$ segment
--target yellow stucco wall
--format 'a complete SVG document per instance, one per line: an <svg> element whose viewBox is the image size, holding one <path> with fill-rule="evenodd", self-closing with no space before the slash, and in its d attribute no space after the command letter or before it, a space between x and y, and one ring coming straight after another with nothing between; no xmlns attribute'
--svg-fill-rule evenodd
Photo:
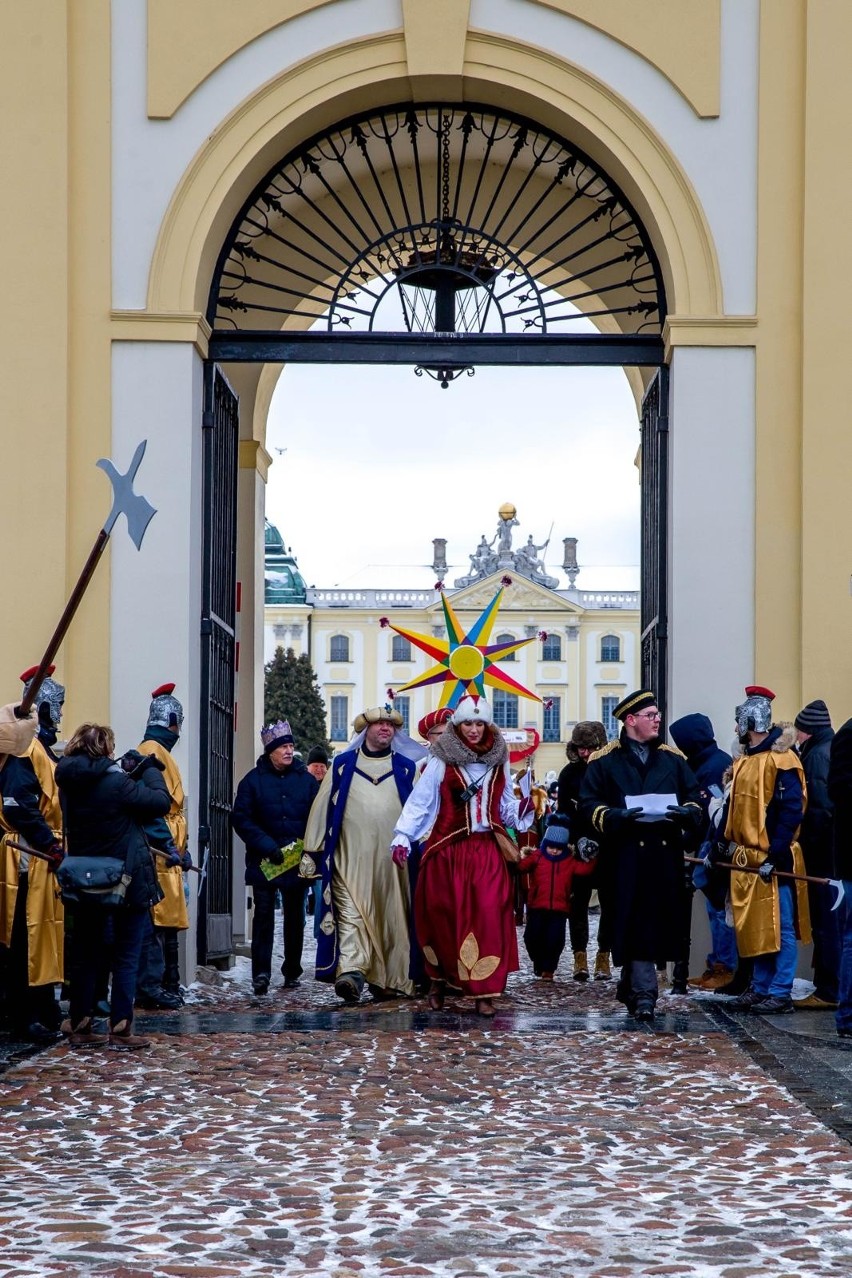
<svg viewBox="0 0 852 1278"><path fill-rule="evenodd" d="M5 600L15 611L0 637L0 667L10 696L19 670L37 659L110 501L106 481L92 463L110 452L109 344L154 323L204 341L199 320L215 249L247 188L283 150L347 110L404 96L412 87L405 30L323 55L249 97L194 159L171 205L152 266L148 318L110 317L110 5L108 0L45 0L43 4L6 6L0 14L0 100L4 106L2 232L6 253L3 363L4 410L0 534L3 540ZM845 297L852 280L852 259L841 220L849 174L840 146L851 92L844 56L852 44L852 7L839 0L761 0L757 317L726 318L709 235L696 196L652 129L621 97L545 51L467 32L462 75L466 93L514 104L605 155L662 249L676 309L668 331L671 342L753 342L757 351L756 630L753 677L775 684L787 707L820 694L844 715L849 710L852 535L844 516L852 447L844 419L846 402ZM323 0L149 0L149 112L165 119L229 54L296 12L322 5ZM544 7L573 13L656 64L702 117L719 109L718 0L549 0ZM109 625L107 561L58 660L58 674L69 683L69 718L108 716ZM713 547L718 572L737 548ZM192 40L174 38L180 22L190 23Z"/></svg>

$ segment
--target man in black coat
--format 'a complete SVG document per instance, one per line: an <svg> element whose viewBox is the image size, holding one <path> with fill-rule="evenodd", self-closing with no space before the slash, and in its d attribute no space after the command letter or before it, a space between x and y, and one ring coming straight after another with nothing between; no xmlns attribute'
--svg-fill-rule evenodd
<svg viewBox="0 0 852 1278"><path fill-rule="evenodd" d="M252 940L252 978L255 995L266 995L270 983L276 894L282 892L284 959L281 968L286 989L297 985L302 972L301 960L304 934L306 882L299 874L298 863L269 878L264 868L285 866L285 847L303 838L311 807L320 785L295 755L294 739L288 721L279 721L261 730L264 752L252 770L239 783L232 814L233 828L246 845L245 883L252 887L254 909Z"/></svg>
<svg viewBox="0 0 852 1278"><path fill-rule="evenodd" d="M807 704L795 719L798 747L807 786L807 808L800 828L799 839L808 875L835 878L833 843L834 814L828 788L831 749L834 736L829 712L824 700L816 700ZM839 911L832 911L832 894L819 884L808 884L808 894L813 942L814 992L806 998L794 1001L797 1010L828 1010L837 1007L841 944Z"/></svg>
<svg viewBox="0 0 852 1278"><path fill-rule="evenodd" d="M680 921L684 872L683 854L693 848L703 817L697 780L680 752L660 742L660 714L653 691L641 690L630 694L615 708L614 715L623 725L620 738L591 756L580 794L580 815L592 821L612 868L613 960L623 968L616 995L639 1021L652 1021L657 994L656 964L678 959L682 948ZM643 819L642 796L649 796L648 807L652 807L650 796L673 797L653 819Z"/></svg>

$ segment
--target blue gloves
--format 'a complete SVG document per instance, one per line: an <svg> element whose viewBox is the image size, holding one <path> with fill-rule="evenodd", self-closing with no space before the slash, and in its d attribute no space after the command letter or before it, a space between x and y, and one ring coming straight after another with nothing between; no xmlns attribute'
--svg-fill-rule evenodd
<svg viewBox="0 0 852 1278"><path fill-rule="evenodd" d="M775 871L775 866L771 861L767 859L761 865L758 870L758 875L764 883L768 883Z"/></svg>

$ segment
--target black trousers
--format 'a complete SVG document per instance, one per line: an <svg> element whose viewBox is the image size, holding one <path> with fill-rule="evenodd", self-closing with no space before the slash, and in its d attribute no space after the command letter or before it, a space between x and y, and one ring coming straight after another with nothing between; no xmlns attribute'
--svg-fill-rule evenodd
<svg viewBox="0 0 852 1278"><path fill-rule="evenodd" d="M555 972L565 946L566 928L566 915L560 912L544 909L528 909L524 938L525 945L533 964L535 974L539 975L543 972Z"/></svg>
<svg viewBox="0 0 852 1278"><path fill-rule="evenodd" d="M301 962L304 935L306 887L302 881L292 886L286 885L280 888L273 885L251 886L254 905L251 952L253 980L271 977L272 955L274 936L276 894L280 891L283 905L283 928L284 960L282 966L282 973L286 979L295 979L303 973Z"/></svg>
<svg viewBox="0 0 852 1278"><path fill-rule="evenodd" d="M599 876L594 873L590 875L576 878L572 887L571 902L571 912L568 919L571 948L575 952L587 950L589 937L589 902L593 891L597 889L599 898L600 910L597 943L598 950L609 953L611 946L610 901L607 884L599 880Z"/></svg>

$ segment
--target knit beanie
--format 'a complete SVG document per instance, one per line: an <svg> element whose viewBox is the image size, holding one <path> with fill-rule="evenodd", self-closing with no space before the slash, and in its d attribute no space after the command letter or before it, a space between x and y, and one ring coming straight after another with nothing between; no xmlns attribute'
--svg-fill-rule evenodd
<svg viewBox="0 0 852 1278"><path fill-rule="evenodd" d="M569 819L565 814L557 813L550 820L544 832L541 842L542 847L548 845L556 847L566 847L570 839L570 824Z"/></svg>
<svg viewBox="0 0 852 1278"><path fill-rule="evenodd" d="M316 763L320 763L329 766L329 757L327 751L321 746L314 746L309 752L307 758L307 764L310 765Z"/></svg>
<svg viewBox="0 0 852 1278"><path fill-rule="evenodd" d="M830 714L824 701L819 699L810 702L799 712L794 721L796 728L811 735L824 729L832 727Z"/></svg>

